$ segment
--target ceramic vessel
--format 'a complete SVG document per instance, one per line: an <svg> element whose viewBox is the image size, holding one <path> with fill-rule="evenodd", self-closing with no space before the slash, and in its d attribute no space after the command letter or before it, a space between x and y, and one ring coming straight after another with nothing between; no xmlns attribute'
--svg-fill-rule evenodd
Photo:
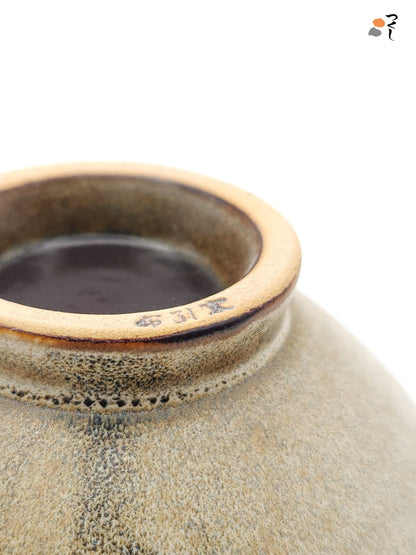
<svg viewBox="0 0 416 555"><path fill-rule="evenodd" d="M169 169L123 164L84 164L18 172L0 178L0 246L1 252L24 242L70 234L98 232L125 233L160 239L203 256L226 286L222 292L186 305L149 312L108 315L64 313L0 301L0 553L35 554L110 553L141 554L300 553L416 553L416 414L411 402L370 353L315 304L293 291L300 267L300 250L296 235L280 214L251 195L217 181Z"/></svg>

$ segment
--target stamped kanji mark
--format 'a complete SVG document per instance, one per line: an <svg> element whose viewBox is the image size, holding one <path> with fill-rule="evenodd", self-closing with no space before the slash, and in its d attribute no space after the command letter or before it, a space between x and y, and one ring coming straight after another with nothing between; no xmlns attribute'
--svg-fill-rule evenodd
<svg viewBox="0 0 416 555"><path fill-rule="evenodd" d="M199 305L199 306L208 308L210 312L210 315L226 311L226 310L230 310L234 308L233 306L223 306L225 305L223 304L227 302L227 298L219 298L221 299L209 300L211 301L206 301L206 303Z"/></svg>
<svg viewBox="0 0 416 555"><path fill-rule="evenodd" d="M162 322L161 317L160 315L156 315L148 316L144 315L141 319L136 322L137 327L146 327L150 326L155 327L159 326Z"/></svg>
<svg viewBox="0 0 416 555"><path fill-rule="evenodd" d="M174 317L172 319L174 323L181 323L187 321L188 319L192 319L197 320L197 318L191 308L187 308L185 309L172 311L170 312Z"/></svg>
<svg viewBox="0 0 416 555"><path fill-rule="evenodd" d="M170 311L170 317L166 315L156 314L144 315L135 323L139 327L151 327L156 328L165 322L169 318L174 324L183 324L189 320L193 320L197 321L207 313L200 309L208 309L209 312L208 317L234 308L233 306L228 306L224 303L227 303L228 299L224 297L217 299L209 300L202 304L197 305L193 305L193 308L183 308Z"/></svg>

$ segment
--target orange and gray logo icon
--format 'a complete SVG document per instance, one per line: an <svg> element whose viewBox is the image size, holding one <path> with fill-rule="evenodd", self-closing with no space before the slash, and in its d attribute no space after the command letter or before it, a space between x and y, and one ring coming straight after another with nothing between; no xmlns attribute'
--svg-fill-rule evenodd
<svg viewBox="0 0 416 555"><path fill-rule="evenodd" d="M395 14L389 14L384 17L390 19L386 22L384 18L377 18L372 21L373 27L369 30L368 35L378 37L383 33L381 29L387 25L388 33L389 40L393 40L392 33L395 28L396 22L399 17Z"/></svg>

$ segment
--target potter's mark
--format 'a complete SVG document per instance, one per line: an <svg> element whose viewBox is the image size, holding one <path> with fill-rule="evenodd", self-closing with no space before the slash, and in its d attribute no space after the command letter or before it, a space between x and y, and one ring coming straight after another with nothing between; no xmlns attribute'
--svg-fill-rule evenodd
<svg viewBox="0 0 416 555"><path fill-rule="evenodd" d="M227 298L221 298L219 299L207 301L206 303L200 305L201 307L205 307L209 309L210 313L210 315L226 311L226 310L230 310L235 307L231 306L224 306L224 302L225 304L227 302Z"/></svg>
<svg viewBox="0 0 416 555"><path fill-rule="evenodd" d="M177 324L185 322L189 319L197 320L198 319L190 308L185 309L172 311L169 313L174 316L173 317L172 319L174 323L178 323Z"/></svg>
<svg viewBox="0 0 416 555"><path fill-rule="evenodd" d="M135 323L139 327L151 327L155 328L166 322L172 322L179 325L193 320L197 321L206 315L210 316L235 308L232 306L227 306L228 299L224 297L221 298L207 301L205 303L197 305L193 305L193 308L185 308L173 310L169 312L170 316L166 315L144 315ZM207 310L209 311L207 315Z"/></svg>
<svg viewBox="0 0 416 555"><path fill-rule="evenodd" d="M136 322L137 327L147 327L151 326L155 328L159 326L162 322L160 315L146 316L146 315Z"/></svg>

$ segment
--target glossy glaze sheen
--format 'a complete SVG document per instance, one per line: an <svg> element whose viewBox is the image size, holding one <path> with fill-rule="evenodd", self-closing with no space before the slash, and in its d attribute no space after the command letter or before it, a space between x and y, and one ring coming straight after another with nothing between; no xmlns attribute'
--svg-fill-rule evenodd
<svg viewBox="0 0 416 555"><path fill-rule="evenodd" d="M0 260L0 298L36 308L73 313L94 314L116 314L164 309L193 302L220 291L224 286L214 273L196 257L174 248L167 243L120 235L77 235L48 240L21 248L15 253L6 252Z"/></svg>

